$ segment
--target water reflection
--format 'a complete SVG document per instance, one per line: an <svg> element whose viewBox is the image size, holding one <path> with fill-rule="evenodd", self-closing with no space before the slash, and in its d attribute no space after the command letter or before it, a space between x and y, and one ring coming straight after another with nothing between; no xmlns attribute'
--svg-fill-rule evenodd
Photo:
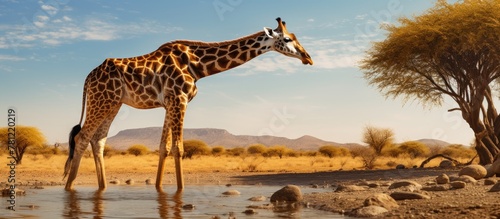
<svg viewBox="0 0 500 219"><path fill-rule="evenodd" d="M160 191L159 190L157 199L158 203L158 207L160 218L169 218L168 194L166 192ZM183 202L182 201L182 191L177 191L173 196L173 202L176 204L172 207L174 211L173 214L175 219L182 219L182 215L181 214Z"/></svg>
<svg viewBox="0 0 500 219"><path fill-rule="evenodd" d="M105 191L101 190L96 190L90 198L85 198L85 194L75 191L66 192L65 201L65 205L63 213L63 216L67 218L81 218L89 215L94 215L93 219L94 218L99 219L105 217L104 208L106 201L114 201L112 200L107 200L104 197ZM171 200L169 200L169 196L166 192L160 191L162 192L157 192L157 196L156 200L158 204L158 213L161 218L172 218L169 213L173 213L173 218L177 219L181 219L183 218L181 214L183 204L182 197L183 194L182 191L175 192ZM81 202L88 203L89 201L93 204L91 212L82 210ZM170 206L168 201L173 201L174 205Z"/></svg>

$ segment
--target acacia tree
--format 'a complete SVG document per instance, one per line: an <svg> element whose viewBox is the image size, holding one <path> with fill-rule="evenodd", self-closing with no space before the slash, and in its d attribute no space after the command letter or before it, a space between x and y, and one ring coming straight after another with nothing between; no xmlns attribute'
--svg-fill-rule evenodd
<svg viewBox="0 0 500 219"><path fill-rule="evenodd" d="M362 139L364 143L368 144L369 147L373 148L374 151L376 155L380 155L382 150L386 147L391 145L392 143L393 145L394 138L394 134L392 130L387 128L379 128L371 126L366 126L364 131L363 134L363 139Z"/></svg>
<svg viewBox="0 0 500 219"><path fill-rule="evenodd" d="M15 141L14 148L7 148L8 146L7 142L9 137L12 137L8 133L10 132L7 127L0 128L0 145L2 145L2 148L13 149L15 154L13 157L17 164L21 164L23 157L25 152L28 147L40 147L44 144L46 140L43 134L39 130L39 129L35 127L25 126L15 126Z"/></svg>
<svg viewBox="0 0 500 219"><path fill-rule="evenodd" d="M387 25L383 26L388 32L388 36L384 41L376 42L367 53L367 57L362 61L361 68L364 72L364 78L372 85L376 86L387 97L402 97L406 100L412 99L420 101L424 106L438 106L442 104L444 97L450 97L459 107L447 111L460 110L462 117L469 125L475 135L476 141L476 150L479 156L481 164L492 163L494 156L500 152L500 118L494 105L494 95L498 95L494 88L499 85L500 67L500 0L464 1L459 3L449 4L444 0L439 0L434 7L419 16L411 18L399 18L399 25Z"/></svg>

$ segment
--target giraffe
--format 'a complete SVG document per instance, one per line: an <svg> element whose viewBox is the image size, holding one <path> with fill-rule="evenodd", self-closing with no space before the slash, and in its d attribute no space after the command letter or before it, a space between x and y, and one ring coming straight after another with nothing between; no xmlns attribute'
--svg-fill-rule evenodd
<svg viewBox="0 0 500 219"><path fill-rule="evenodd" d="M174 158L177 187L180 192L184 187L181 158L183 153L183 122L188 102L194 98L197 92L196 82L203 78L238 66L264 53L271 51L276 51L284 55L300 59L304 65L313 65L312 58L301 45L294 34L287 31L285 22L277 17L278 27L274 30L266 27L262 31L234 40L219 42L207 42L183 40L178 40L165 43L153 52L140 56L129 58L109 58L90 72L84 83L81 115L79 124L72 128L69 138L69 155L65 165L64 178L68 176L65 189L69 191L73 189L73 184L77 174L83 153L90 143L94 158L99 189L103 191L106 187L103 153L105 143L109 128L123 103L139 109L149 109L163 107L166 111L159 150L159 159L156 180L156 189L162 192L162 182L166 158L170 152ZM86 106L85 123L81 126Z"/></svg>

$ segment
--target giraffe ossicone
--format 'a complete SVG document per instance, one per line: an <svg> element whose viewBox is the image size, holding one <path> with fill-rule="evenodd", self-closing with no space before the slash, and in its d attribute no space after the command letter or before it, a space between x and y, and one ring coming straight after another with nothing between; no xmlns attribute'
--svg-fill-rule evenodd
<svg viewBox="0 0 500 219"><path fill-rule="evenodd" d="M161 107L165 108L166 112L159 149L159 159L156 183L157 190L161 191L166 156L171 153L174 157L178 190L182 190L184 186L182 171L183 137L183 122L188 102L193 99L197 92L195 83L200 79L238 66L264 53L271 51L276 51L284 55L300 59L302 63L312 65L313 61L307 52L301 45L294 34L287 31L285 22L277 18L278 25L276 29L264 28L264 30L238 39L220 42L206 42L183 40L172 41L161 45L156 51L140 56L128 58L109 58L90 72L85 81L83 88L82 108L80 122L72 130L69 137L69 155L65 165L64 177L68 176L65 190L72 190L83 153L90 143L94 157L99 188L105 190L106 186L103 153L105 143L109 128L122 104L126 104L135 108L148 109ZM85 123L82 124L85 112Z"/></svg>

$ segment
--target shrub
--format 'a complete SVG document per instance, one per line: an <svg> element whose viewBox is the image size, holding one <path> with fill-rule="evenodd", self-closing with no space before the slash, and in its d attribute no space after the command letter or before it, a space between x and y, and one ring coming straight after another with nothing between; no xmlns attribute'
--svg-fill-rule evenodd
<svg viewBox="0 0 500 219"><path fill-rule="evenodd" d="M206 143L200 140L188 140L184 141L184 150L183 159L186 158L192 159L192 156L195 155L205 155L210 154L211 150L207 145Z"/></svg>
<svg viewBox="0 0 500 219"><path fill-rule="evenodd" d="M141 155L145 155L146 154L150 151L149 148L144 145L138 144L132 146L127 149L127 153L137 156Z"/></svg>
<svg viewBox="0 0 500 219"><path fill-rule="evenodd" d="M469 158L469 159L475 156L476 155L476 151L473 149L469 147L466 147L462 145L458 144L453 144L443 148L440 152L440 153L448 156L452 158Z"/></svg>
<svg viewBox="0 0 500 219"><path fill-rule="evenodd" d="M430 149L424 144L420 142L414 141L408 141L400 144L398 147L401 153L407 153L409 154L411 158L422 157L428 156L430 153Z"/></svg>
<svg viewBox="0 0 500 219"><path fill-rule="evenodd" d="M349 156L350 154L349 149L343 147L339 147L330 145L326 145L319 148L319 153L320 153L331 158L337 156Z"/></svg>
<svg viewBox="0 0 500 219"><path fill-rule="evenodd" d="M272 156L277 156L281 159L290 149L289 149L285 146L279 145L275 145L277 146L273 146L267 149L267 155L271 157Z"/></svg>
<svg viewBox="0 0 500 219"><path fill-rule="evenodd" d="M266 153L267 149L268 151L267 147L261 144L252 144L254 145L250 145L247 149L247 153L250 154L258 155L258 154L262 155L262 154Z"/></svg>
<svg viewBox="0 0 500 219"><path fill-rule="evenodd" d="M117 154L120 154L120 151L108 145L105 145L103 152L103 156L106 157L110 157ZM149 152L149 149L148 150Z"/></svg>
<svg viewBox="0 0 500 219"><path fill-rule="evenodd" d="M217 156L224 154L226 149L222 146L215 146L214 148L213 146L211 153L212 151L212 155Z"/></svg>
<svg viewBox="0 0 500 219"><path fill-rule="evenodd" d="M227 148L226 153L233 156L240 156L244 154L245 154L245 148L241 147L236 147L234 148L228 149Z"/></svg>
<svg viewBox="0 0 500 219"><path fill-rule="evenodd" d="M377 160L378 156L373 148L369 147L362 146L358 146L356 147L352 147L350 151L352 157L360 157L363 163L363 167L367 169L373 169L375 166L375 161Z"/></svg>

